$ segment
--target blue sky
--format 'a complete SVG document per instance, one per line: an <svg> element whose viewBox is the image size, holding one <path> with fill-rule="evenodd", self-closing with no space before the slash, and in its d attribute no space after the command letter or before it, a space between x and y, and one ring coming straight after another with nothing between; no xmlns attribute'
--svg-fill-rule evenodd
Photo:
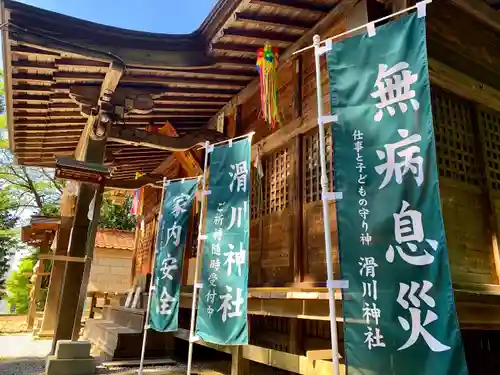
<svg viewBox="0 0 500 375"><path fill-rule="evenodd" d="M162 33L175 33L180 34L189 33L197 29L218 0L97 0L21 0L20 2L60 13L87 20L112 26L135 30Z"/></svg>

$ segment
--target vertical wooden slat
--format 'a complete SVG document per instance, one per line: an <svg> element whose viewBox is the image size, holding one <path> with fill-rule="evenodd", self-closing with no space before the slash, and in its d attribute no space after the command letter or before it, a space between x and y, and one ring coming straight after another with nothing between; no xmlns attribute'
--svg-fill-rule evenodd
<svg viewBox="0 0 500 375"><path fill-rule="evenodd" d="M302 188L302 184L303 164L301 158L302 152L303 154L301 136L297 136L295 140L293 156L293 163L291 167L292 171L290 180L293 191L292 197L293 223L294 233L293 264L294 282L299 283L303 281L303 270L304 272L303 255L304 248L303 243L303 217L302 213L303 209Z"/></svg>
<svg viewBox="0 0 500 375"><path fill-rule="evenodd" d="M235 126L234 135L236 137L242 135L243 129L242 110L242 106L238 104L235 108L234 117L234 122Z"/></svg>
<svg viewBox="0 0 500 375"><path fill-rule="evenodd" d="M197 244L198 236L197 232L194 227L198 224L196 213L197 209L197 200L196 197L193 206L191 216L189 221L188 228L186 235L186 242L184 252L183 261L181 285L186 285L187 283L189 271L189 261L191 257L191 250L196 242Z"/></svg>
<svg viewBox="0 0 500 375"><path fill-rule="evenodd" d="M137 274L137 261L138 253L140 242L140 219L139 216L136 220L136 224L134 236L134 247L132 257L130 281L130 285L133 286L135 282Z"/></svg>
<svg viewBox="0 0 500 375"><path fill-rule="evenodd" d="M485 184L484 183L490 209L490 229L492 233L492 246L494 263L497 279L497 283L500 284L500 252L498 242L500 231L500 219L497 213L497 208L495 203L496 197L498 200L498 192L495 192L495 186L497 185L495 168L498 164L495 160L491 160L494 153L490 148L495 148L496 151L495 143L493 139L497 139L500 135L498 131L498 127L491 126L490 122L492 115L486 111L478 108L476 117L478 126L475 127L478 141L477 144L481 151L482 158L480 158L480 162L483 169Z"/></svg>
<svg viewBox="0 0 500 375"><path fill-rule="evenodd" d="M303 63L302 56L300 56L294 60L292 77L293 91L292 101L293 113L293 117L294 119L302 117L302 104L303 86L302 67Z"/></svg>

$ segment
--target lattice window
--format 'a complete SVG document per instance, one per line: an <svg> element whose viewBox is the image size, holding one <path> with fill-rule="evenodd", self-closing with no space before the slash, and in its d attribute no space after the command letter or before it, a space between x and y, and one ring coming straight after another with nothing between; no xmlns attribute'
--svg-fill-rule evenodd
<svg viewBox="0 0 500 375"><path fill-rule="evenodd" d="M251 176L251 220L259 218L262 214L263 194L263 180L258 175L256 168L252 167Z"/></svg>
<svg viewBox="0 0 500 375"><path fill-rule="evenodd" d="M156 224L156 220L151 220L145 224L144 231L139 234L140 237L138 246L137 257L138 261L136 271L140 272L144 271L146 266L149 264L151 252L153 246L155 234Z"/></svg>
<svg viewBox="0 0 500 375"><path fill-rule="evenodd" d="M303 137L303 188L304 202L309 203L321 200L321 172L319 150L319 133L316 128L314 131L307 134ZM327 167L328 177L330 185L330 191L333 191L333 140L331 136L331 129L329 126L325 128L325 151Z"/></svg>
<svg viewBox="0 0 500 375"><path fill-rule="evenodd" d="M486 110L480 108L479 113L480 125L484 131L486 157L486 161L488 168L488 175L492 188L496 190L500 190L500 113Z"/></svg>
<svg viewBox="0 0 500 375"><path fill-rule="evenodd" d="M472 108L470 103L455 96L437 89L432 89L432 99L433 115L438 162L439 172L440 176L449 178L472 185L479 185L481 182L481 176L477 151L476 149L472 116Z"/></svg>
<svg viewBox="0 0 500 375"><path fill-rule="evenodd" d="M286 147L278 151L264 157L262 161L264 174L262 181L263 190L262 203L263 215L267 215L284 210L289 204L289 183L288 179L291 167L289 149Z"/></svg>

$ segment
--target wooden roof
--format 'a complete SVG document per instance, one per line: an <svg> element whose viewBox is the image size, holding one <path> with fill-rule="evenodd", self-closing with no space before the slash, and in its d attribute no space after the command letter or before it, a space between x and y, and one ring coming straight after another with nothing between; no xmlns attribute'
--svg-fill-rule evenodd
<svg viewBox="0 0 500 375"><path fill-rule="evenodd" d="M30 224L21 228L21 239L23 242L33 246L40 246L44 238L46 232L50 232L52 234L50 238L51 243L53 239L53 234L58 230L60 222L60 218L56 217L40 216L35 215L31 217Z"/></svg>
<svg viewBox="0 0 500 375"><path fill-rule="evenodd" d="M217 112L256 77L255 64L257 48L268 42L284 51L299 39L337 6L342 0L220 0L207 19L196 32L188 35L167 35L132 31L96 24L29 6L9 0L3 2L3 22L8 22L8 31L4 31L4 54L10 145L18 163L26 165L54 167L56 156L73 154L85 125L92 99L99 90L111 61L125 66L125 72L112 99L122 104L124 114L116 120L116 124L144 129L149 125L161 125L168 121L173 124L180 136L189 132L196 132L211 120ZM120 180L133 180L136 171L151 172L169 155L169 151L109 142L107 146L107 156L116 170L112 178ZM127 111L126 99L132 98L135 110Z"/></svg>
<svg viewBox="0 0 500 375"><path fill-rule="evenodd" d="M26 243L33 246L40 246L47 231L53 233L50 239L52 243L54 235L53 234L58 231L60 223L60 217L32 216L29 225L22 227L21 232L21 240ZM130 231L119 230L115 229L99 228L96 233L95 248L101 248L123 250L133 250L134 244L134 233Z"/></svg>
<svg viewBox="0 0 500 375"><path fill-rule="evenodd" d="M95 246L97 248L102 248L120 250L127 250L132 251L134 248L134 232L120 230L114 229L99 229L96 233Z"/></svg>

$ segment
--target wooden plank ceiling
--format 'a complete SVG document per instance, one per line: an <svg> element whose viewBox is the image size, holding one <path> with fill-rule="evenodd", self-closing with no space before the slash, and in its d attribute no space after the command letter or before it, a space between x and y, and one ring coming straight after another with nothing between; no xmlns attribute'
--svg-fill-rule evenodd
<svg viewBox="0 0 500 375"><path fill-rule="evenodd" d="M496 10L500 10L500 0L486 0L487 3Z"/></svg>
<svg viewBox="0 0 500 375"><path fill-rule="evenodd" d="M125 65L125 72L113 97L114 104L121 109L114 119L115 126L131 126L144 129L149 125L161 126L167 121L174 125L179 135L200 130L234 96L255 78L256 49L268 42L283 51L295 42L333 9L340 0L221 0L197 32L189 35L165 35L131 31L95 24L6 0L4 14L9 21L7 46L6 72L11 98L13 120L9 134L13 141L13 150L19 164L51 167L55 165L55 156L73 154L86 121L86 117L97 99L93 94L99 90L110 62L119 61ZM112 178L124 180L133 179L136 171L151 172L169 155L169 151L112 143L107 144L107 161L115 170Z"/></svg>

